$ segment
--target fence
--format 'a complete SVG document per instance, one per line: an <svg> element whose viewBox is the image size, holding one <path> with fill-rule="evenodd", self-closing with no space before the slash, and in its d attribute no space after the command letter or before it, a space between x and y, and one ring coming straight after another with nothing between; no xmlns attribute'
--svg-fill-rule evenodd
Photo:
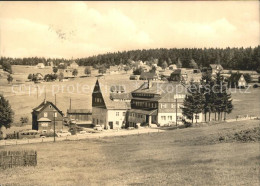
<svg viewBox="0 0 260 186"><path fill-rule="evenodd" d="M15 167L18 166L36 166L37 164L37 153L38 152L30 150L32 151L0 151L0 167L4 169L9 168Z"/></svg>

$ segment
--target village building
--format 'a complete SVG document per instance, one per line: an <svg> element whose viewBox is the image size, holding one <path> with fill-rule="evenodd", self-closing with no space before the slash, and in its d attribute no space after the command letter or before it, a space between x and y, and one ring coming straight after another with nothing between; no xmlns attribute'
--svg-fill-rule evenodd
<svg viewBox="0 0 260 186"><path fill-rule="evenodd" d="M63 123L63 115L62 111L57 108L56 105L49 101L44 100L41 104L33 109L32 114L32 129L35 130L43 131L47 132L51 130L54 130L54 120L55 122L55 128L57 131L62 129L64 128Z"/></svg>
<svg viewBox="0 0 260 186"><path fill-rule="evenodd" d="M44 63L38 63L36 66L36 67L41 69L45 68L45 67Z"/></svg>
<svg viewBox="0 0 260 186"><path fill-rule="evenodd" d="M135 127L137 123L144 124L156 124L163 125L171 123L176 123L176 119L179 124L181 124L180 120L182 119L182 113L181 106L183 102L185 95L186 88L180 84L176 83L160 82L155 82L149 81L144 83L141 87L136 90L132 92L131 108L128 115L128 125L131 127Z"/></svg>
<svg viewBox="0 0 260 186"><path fill-rule="evenodd" d="M92 111L89 109L68 109L67 112L67 116L70 120L74 120L77 125L83 127L91 127L92 123Z"/></svg>
<svg viewBox="0 0 260 186"><path fill-rule="evenodd" d="M109 70L108 70L110 74L119 74L120 67L118 66L110 66Z"/></svg>
<svg viewBox="0 0 260 186"><path fill-rule="evenodd" d="M43 80L44 78L44 76L40 73L36 73L35 76L36 80L39 81Z"/></svg>
<svg viewBox="0 0 260 186"><path fill-rule="evenodd" d="M74 61L70 64L69 68L74 69L76 69L80 66Z"/></svg>
<svg viewBox="0 0 260 186"><path fill-rule="evenodd" d="M220 74L223 69L223 67L219 64L210 64L208 69L209 71L209 73L210 71L213 76L220 72Z"/></svg>
<svg viewBox="0 0 260 186"><path fill-rule="evenodd" d="M129 95L127 95L126 88L122 85L118 85L113 82L104 81L100 79L99 78L96 82L92 95L92 116L93 124L96 125L100 125L104 127L105 128L116 129L120 128L125 125L125 124L127 120L127 111L131 108L129 99L130 99ZM128 84L130 83L125 83Z"/></svg>
<svg viewBox="0 0 260 186"><path fill-rule="evenodd" d="M159 80L159 75L155 72L142 72L139 79L142 80Z"/></svg>
<svg viewBox="0 0 260 186"><path fill-rule="evenodd" d="M176 64L173 64L169 66L168 69L171 70L176 70L177 68Z"/></svg>
<svg viewBox="0 0 260 186"><path fill-rule="evenodd" d="M240 77L237 81L238 88L239 87L246 87L248 84L245 79L242 73Z"/></svg>

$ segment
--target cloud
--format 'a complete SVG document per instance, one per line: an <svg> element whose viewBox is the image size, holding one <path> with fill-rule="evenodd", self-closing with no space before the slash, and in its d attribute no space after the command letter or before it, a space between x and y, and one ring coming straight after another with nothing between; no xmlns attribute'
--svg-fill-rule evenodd
<svg viewBox="0 0 260 186"><path fill-rule="evenodd" d="M99 12L94 9L88 8L86 4L81 2L73 3L68 3L62 2L58 4L64 8L58 9L55 14L57 16L38 23L37 22L22 18L1 18L1 37L3 38L1 44L1 51L2 55L20 56L21 55L37 56L42 55L52 56L77 57L84 57L98 53L102 53L112 51L116 51L124 49L148 46L152 41L148 34L138 28L132 20L121 12L115 9L110 10L106 13ZM50 13L47 17L52 16L53 12L53 7L50 7L49 11Z"/></svg>
<svg viewBox="0 0 260 186"><path fill-rule="evenodd" d="M258 9L254 6L256 2L214 2L214 9L212 6L213 2L202 2L194 4L190 2L118 2L114 3L110 2L105 3L110 6L105 8L103 2L2 2L0 6L0 55L16 57L36 56L55 57L63 57L67 58L76 57L85 57L96 54L110 52L136 49L165 47L163 48L178 47L226 47L255 46L259 44L259 18Z"/></svg>

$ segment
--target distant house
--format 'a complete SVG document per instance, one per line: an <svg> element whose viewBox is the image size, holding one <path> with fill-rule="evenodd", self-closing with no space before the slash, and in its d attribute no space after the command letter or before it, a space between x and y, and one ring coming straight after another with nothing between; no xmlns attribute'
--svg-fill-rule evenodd
<svg viewBox="0 0 260 186"><path fill-rule="evenodd" d="M188 72L183 69L177 69L171 73L170 80L173 81L181 82L185 84L188 82Z"/></svg>
<svg viewBox="0 0 260 186"><path fill-rule="evenodd" d="M36 67L41 69L44 68L45 68L45 67L44 63L38 63L36 66Z"/></svg>
<svg viewBox="0 0 260 186"><path fill-rule="evenodd" d="M139 80L139 75L131 75L129 79L132 80Z"/></svg>
<svg viewBox="0 0 260 186"><path fill-rule="evenodd" d="M65 69L58 69L58 73L63 73L64 77L64 79L74 78L73 74L72 74L74 69L67 68Z"/></svg>
<svg viewBox="0 0 260 186"><path fill-rule="evenodd" d="M158 74L154 72L142 72L139 79L142 80L158 80L159 78Z"/></svg>
<svg viewBox="0 0 260 186"><path fill-rule="evenodd" d="M176 70L177 68L178 67L174 64L173 64L168 67L170 71L171 70Z"/></svg>
<svg viewBox="0 0 260 186"><path fill-rule="evenodd" d="M76 124L80 126L86 127L90 127L92 123L92 111L89 109L68 109L67 112L67 117L71 120L75 120Z"/></svg>
<svg viewBox="0 0 260 186"><path fill-rule="evenodd" d="M216 75L217 73L222 71L223 69L223 67L219 64L210 64L209 69L209 71L213 74L211 75Z"/></svg>
<svg viewBox="0 0 260 186"><path fill-rule="evenodd" d="M93 124L96 125L101 125L105 128L116 129L120 128L126 123L127 115L126 117L127 111L131 108L130 106L130 102L128 101L129 97L126 94L126 90L123 86L115 84L114 82L112 83L98 79L96 82L92 95L92 116Z"/></svg>
<svg viewBox="0 0 260 186"><path fill-rule="evenodd" d="M54 130L54 116L55 118L55 127L58 131L59 130L63 129L63 115L62 111L57 108L52 102L44 100L41 104L33 109L32 114L32 128L33 130L46 131Z"/></svg>
<svg viewBox="0 0 260 186"><path fill-rule="evenodd" d="M240 88L246 87L248 84L248 83L245 79L244 75L239 73L233 73L228 80L229 86L233 88L237 87Z"/></svg>
<svg viewBox="0 0 260 186"><path fill-rule="evenodd" d="M238 80L237 85L238 83L238 87L246 87L248 85L243 75L243 73Z"/></svg>
<svg viewBox="0 0 260 186"><path fill-rule="evenodd" d="M79 65L74 61L70 64L69 68L76 69L77 69Z"/></svg>
<svg viewBox="0 0 260 186"><path fill-rule="evenodd" d="M109 71L110 74L119 74L119 71L120 67L118 66L110 66Z"/></svg>

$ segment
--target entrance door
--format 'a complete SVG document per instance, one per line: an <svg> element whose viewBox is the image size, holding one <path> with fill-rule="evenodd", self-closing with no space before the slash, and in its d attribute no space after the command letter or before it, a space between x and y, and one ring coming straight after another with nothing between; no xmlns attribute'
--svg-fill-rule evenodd
<svg viewBox="0 0 260 186"><path fill-rule="evenodd" d="M109 122L110 129L113 129L113 122Z"/></svg>
<svg viewBox="0 0 260 186"><path fill-rule="evenodd" d="M146 123L149 123L149 115L146 115Z"/></svg>

